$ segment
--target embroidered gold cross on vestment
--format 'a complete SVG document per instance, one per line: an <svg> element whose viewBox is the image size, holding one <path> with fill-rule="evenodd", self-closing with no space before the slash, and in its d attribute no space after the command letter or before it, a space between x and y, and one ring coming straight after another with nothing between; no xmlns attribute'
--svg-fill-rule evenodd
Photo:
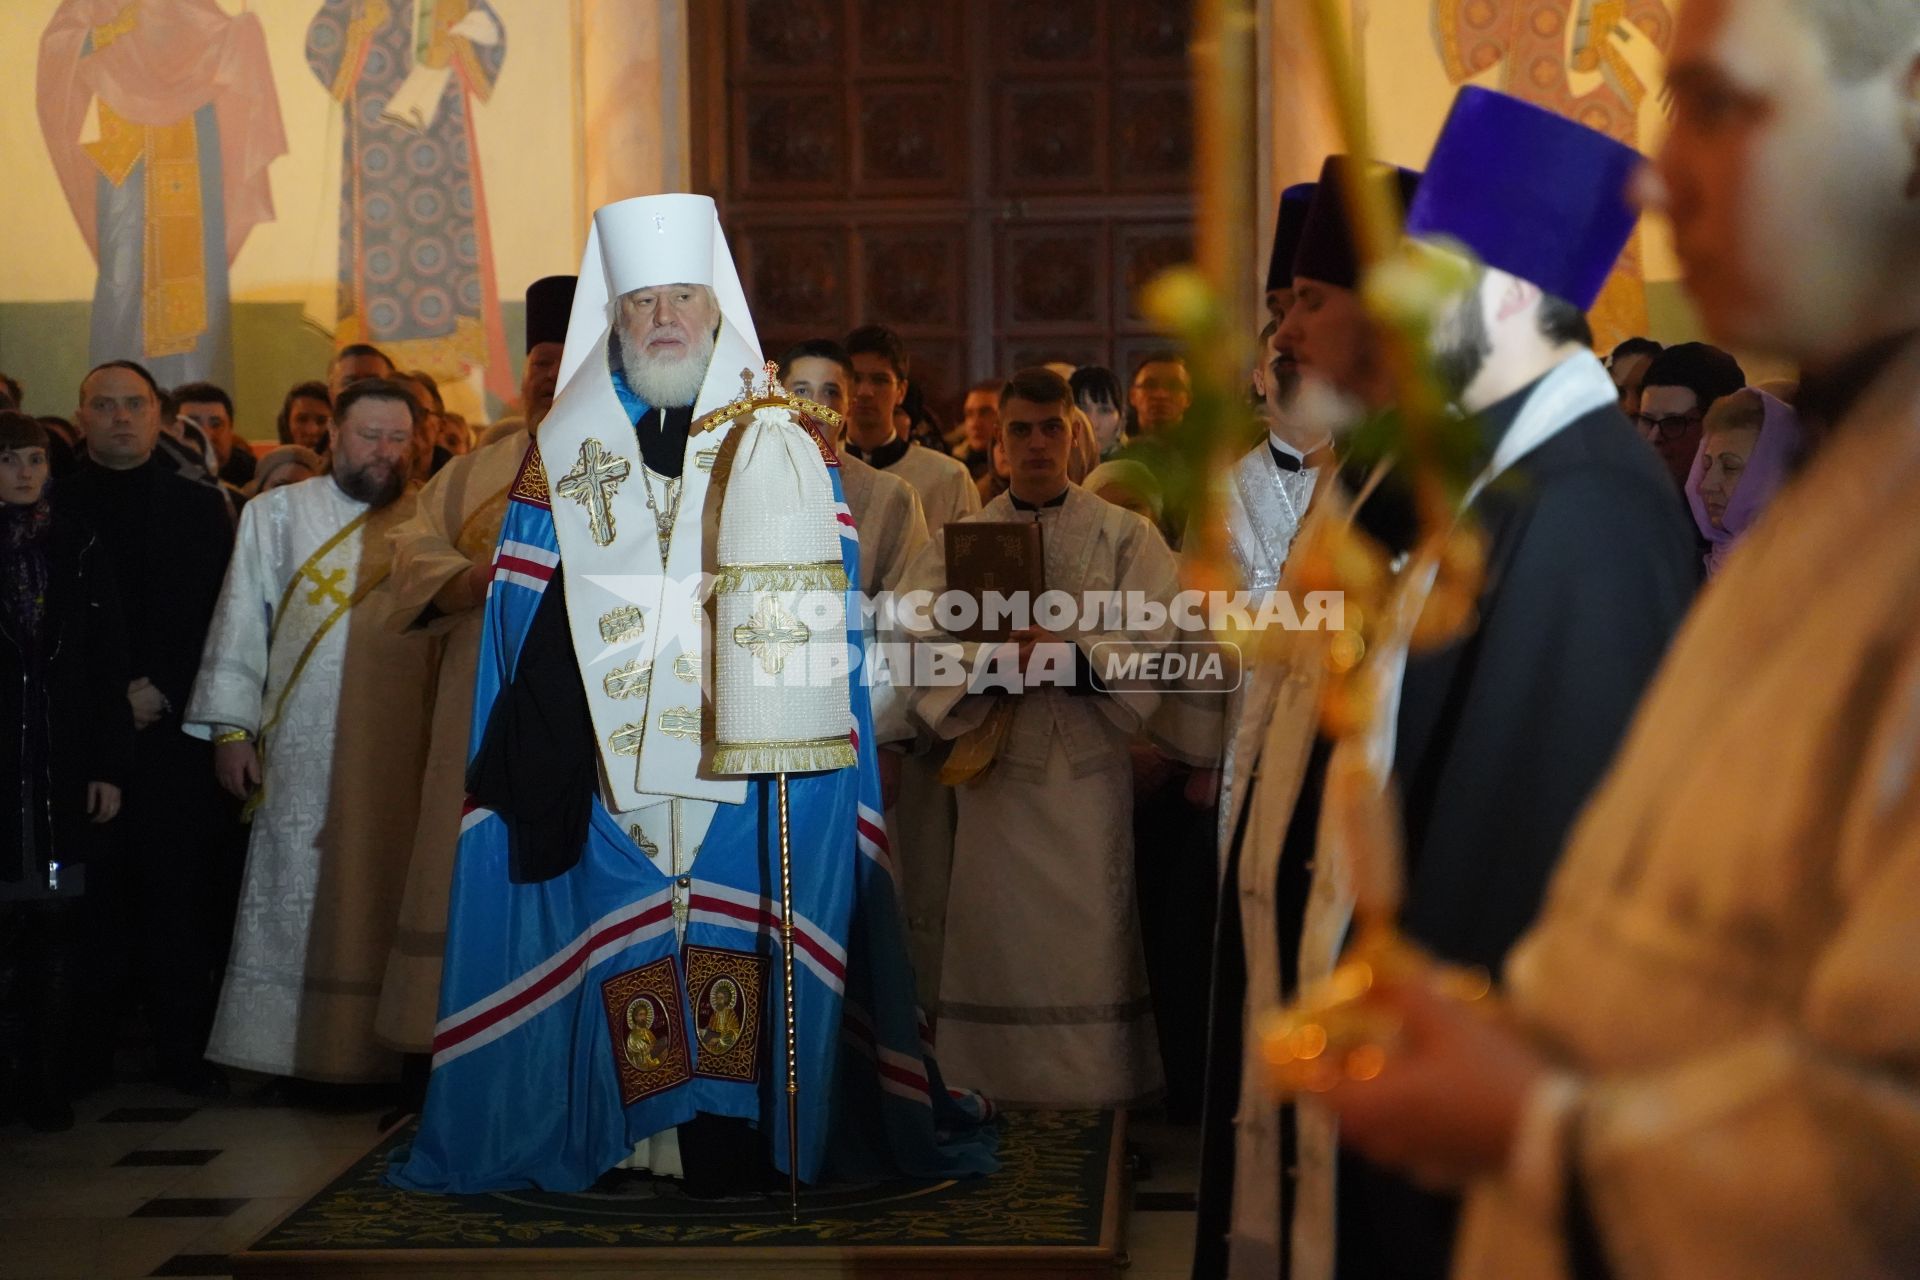
<svg viewBox="0 0 1920 1280"><path fill-rule="evenodd" d="M599 440L590 438L582 443L577 463L554 487L560 496L579 502L587 508L591 536L599 546L609 546L615 539L615 525L611 501L620 484L629 475L630 465L626 459L609 453Z"/></svg>
<svg viewBox="0 0 1920 1280"><path fill-rule="evenodd" d="M315 569L308 569L308 578L314 585L307 598L307 603L317 605L329 599L338 604L344 605L350 602L341 587L347 572L345 568L336 568L324 574Z"/></svg>

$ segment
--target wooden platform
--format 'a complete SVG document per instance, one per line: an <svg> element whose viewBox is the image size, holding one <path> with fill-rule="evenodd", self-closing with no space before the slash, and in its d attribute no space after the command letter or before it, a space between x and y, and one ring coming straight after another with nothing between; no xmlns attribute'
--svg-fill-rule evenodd
<svg viewBox="0 0 1920 1280"><path fill-rule="evenodd" d="M562 1195L528 1192L456 1197L398 1191L381 1182L387 1150L405 1135L390 1135L230 1261L235 1276L259 1280L374 1280L459 1280L466 1277L549 1277L559 1280L642 1277L992 1277L998 1280L1117 1276L1124 1267L1128 1203L1124 1113L1028 1112L1002 1117L1001 1171L985 1179L831 1188L805 1195L798 1224L789 1217L784 1197L715 1203L686 1200L671 1182L654 1183L633 1195Z"/></svg>

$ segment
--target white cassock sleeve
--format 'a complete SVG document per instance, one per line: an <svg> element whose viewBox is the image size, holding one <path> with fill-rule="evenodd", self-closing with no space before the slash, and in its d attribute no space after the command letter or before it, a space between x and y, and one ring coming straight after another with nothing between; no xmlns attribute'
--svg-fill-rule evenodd
<svg viewBox="0 0 1920 1280"><path fill-rule="evenodd" d="M200 668L183 716L182 729L193 736L208 740L228 729L241 729L257 736L262 726L264 693L267 683L272 623L281 575L269 561L267 502L257 499L242 509L233 552L203 650Z"/></svg>
<svg viewBox="0 0 1920 1280"><path fill-rule="evenodd" d="M1171 607L1178 590L1178 561L1157 528L1144 518L1115 507L1108 515L1106 536L1112 540L1114 566L1113 589L1120 593L1123 607L1118 618L1085 619L1071 638L1093 664L1096 674L1102 676L1117 663L1123 667L1131 656L1162 653L1179 637ZM1154 716L1164 697L1159 685L1151 683L1137 687L1117 688L1097 697L1095 703L1117 727L1135 733ZM1141 610L1145 617L1133 617L1135 602L1148 607ZM1158 625L1140 626L1135 623L1156 621Z"/></svg>
<svg viewBox="0 0 1920 1280"><path fill-rule="evenodd" d="M941 468L938 481L932 486L923 508L925 524L930 533L936 536L948 524L965 518L981 509L979 493L965 467L957 466Z"/></svg>
<svg viewBox="0 0 1920 1280"><path fill-rule="evenodd" d="M911 565L929 542L924 513L917 492L905 482L888 488L872 537L863 532L861 552L877 556L876 572L871 579L881 594L898 591ZM909 714L911 671L871 665L877 646L894 644L901 638L897 626L891 625L889 610L882 608L863 618L863 636L873 676L869 683L869 695L877 744L905 742L916 738L916 727Z"/></svg>

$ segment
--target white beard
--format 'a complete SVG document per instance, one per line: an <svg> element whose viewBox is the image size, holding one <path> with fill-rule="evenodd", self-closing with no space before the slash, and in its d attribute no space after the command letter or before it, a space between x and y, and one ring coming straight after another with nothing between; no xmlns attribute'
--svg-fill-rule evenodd
<svg viewBox="0 0 1920 1280"><path fill-rule="evenodd" d="M644 345L622 334L623 368L629 388L649 406L663 409L689 407L696 403L715 349L716 334L706 333L692 350L677 358L650 357L646 354Z"/></svg>

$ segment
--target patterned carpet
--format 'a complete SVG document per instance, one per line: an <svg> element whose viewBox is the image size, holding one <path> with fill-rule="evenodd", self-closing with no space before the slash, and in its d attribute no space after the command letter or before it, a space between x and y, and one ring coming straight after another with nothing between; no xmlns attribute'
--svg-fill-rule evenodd
<svg viewBox="0 0 1920 1280"><path fill-rule="evenodd" d="M623 1195L517 1192L470 1196L440 1196L396 1190L380 1180L389 1150L409 1135L397 1133L314 1196L247 1252L257 1259L276 1254L580 1248L948 1249L1119 1249L1123 1195L1109 1196L1117 1145L1124 1141L1124 1122L1110 1112L1010 1112L1001 1119L1000 1172L985 1179L832 1188L803 1195L800 1223L789 1221L784 1197L716 1202L689 1201L669 1182L643 1182Z"/></svg>

